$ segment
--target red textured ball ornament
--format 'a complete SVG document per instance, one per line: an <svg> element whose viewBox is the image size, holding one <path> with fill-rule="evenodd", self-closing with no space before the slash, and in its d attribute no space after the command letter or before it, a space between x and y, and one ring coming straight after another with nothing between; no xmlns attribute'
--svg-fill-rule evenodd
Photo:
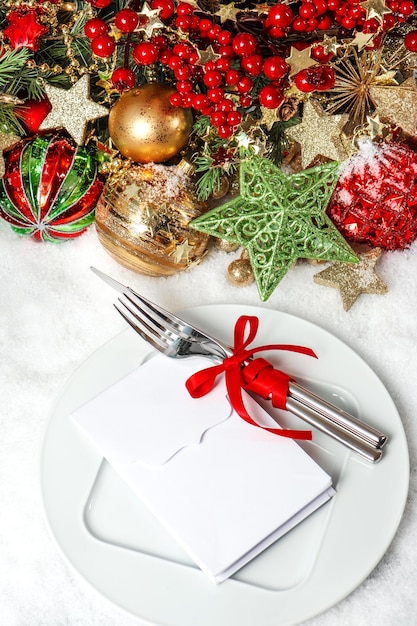
<svg viewBox="0 0 417 626"><path fill-rule="evenodd" d="M378 145L367 142L362 145L359 153L350 159L341 174L327 210L330 217L342 234L350 241L366 243L389 250L404 249L417 237L417 154L406 145L388 142Z"/></svg>
<svg viewBox="0 0 417 626"><path fill-rule="evenodd" d="M5 175L0 181L0 217L10 224L13 230L22 235L32 236L37 241L57 242L74 238L82 234L95 218L95 207L102 190L102 183L98 177L94 155L84 147L75 145L73 141L63 136L46 134L21 141L5 152Z"/></svg>

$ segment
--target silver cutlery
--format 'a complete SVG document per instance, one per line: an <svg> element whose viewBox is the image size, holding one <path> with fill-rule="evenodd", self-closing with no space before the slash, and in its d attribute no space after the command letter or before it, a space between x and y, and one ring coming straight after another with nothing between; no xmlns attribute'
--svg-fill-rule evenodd
<svg viewBox="0 0 417 626"><path fill-rule="evenodd" d="M203 356L218 363L232 355L232 349L172 313L153 303L133 290L100 271L92 267L94 273L122 294L115 307L130 326L148 343L156 350L172 358L186 358L194 356ZM290 382L286 402L287 410L348 447L372 463L380 460L383 448L387 441L387 436L381 432L294 382Z"/></svg>

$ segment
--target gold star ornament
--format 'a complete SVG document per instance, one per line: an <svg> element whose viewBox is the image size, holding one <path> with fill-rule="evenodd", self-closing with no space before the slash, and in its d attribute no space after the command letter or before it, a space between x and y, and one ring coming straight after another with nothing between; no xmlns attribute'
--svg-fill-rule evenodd
<svg viewBox="0 0 417 626"><path fill-rule="evenodd" d="M376 104L378 116L381 120L385 120L402 128L404 132L412 136L416 136L417 132L417 91L415 85L414 78L412 77L397 86L373 85L370 89L370 93Z"/></svg>
<svg viewBox="0 0 417 626"><path fill-rule="evenodd" d="M351 263L337 262L329 267L314 275L313 281L318 284L335 288L339 290L344 309L348 311L361 294L374 294L381 295L387 293L388 288L384 281L375 273L375 266L381 254L381 249L374 248L359 255L359 262L355 264Z"/></svg>
<svg viewBox="0 0 417 626"><path fill-rule="evenodd" d="M5 165L3 155L3 151L10 147L18 141L21 138L13 134L8 134L0 133L0 178L4 177L5 169Z"/></svg>
<svg viewBox="0 0 417 626"><path fill-rule="evenodd" d="M335 161L344 161L348 156L343 141L342 130L349 118L348 114L328 115L317 101L310 99L305 102L302 119L301 123L288 129L285 133L290 139L299 143L301 147L302 159L302 167L307 168L314 160L319 155Z"/></svg>
<svg viewBox="0 0 417 626"><path fill-rule="evenodd" d="M294 47L291 48L290 56L285 59L286 63L291 67L289 76L291 77L295 75L302 70L317 65L317 62L310 57L311 47L305 48L301 51Z"/></svg>
<svg viewBox="0 0 417 626"><path fill-rule="evenodd" d="M71 136L78 145L82 145L85 138L88 123L93 120L108 115L109 112L107 108L93 101L89 97L89 79L88 75L84 75L77 83L67 90L55 87L51 85L46 85L45 90L48 98L53 108L40 125L40 130L44 130L55 129L60 127L65 129Z"/></svg>

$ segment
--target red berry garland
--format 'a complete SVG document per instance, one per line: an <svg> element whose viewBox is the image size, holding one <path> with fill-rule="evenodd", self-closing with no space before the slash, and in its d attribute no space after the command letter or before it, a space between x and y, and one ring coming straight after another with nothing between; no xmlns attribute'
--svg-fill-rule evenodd
<svg viewBox="0 0 417 626"><path fill-rule="evenodd" d="M405 249L417 236L417 154L406 145L386 142L380 145L367 143L362 146L361 151L348 162L339 179L328 208L328 214L343 235L350 241L363 242L389 250Z"/></svg>

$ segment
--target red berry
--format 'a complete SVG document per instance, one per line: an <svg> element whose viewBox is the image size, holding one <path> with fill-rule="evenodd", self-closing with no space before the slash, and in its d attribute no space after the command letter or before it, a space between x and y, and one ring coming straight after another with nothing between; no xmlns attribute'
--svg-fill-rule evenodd
<svg viewBox="0 0 417 626"><path fill-rule="evenodd" d="M406 34L404 38L404 45L409 51L413 52L417 52L417 30L413 30Z"/></svg>
<svg viewBox="0 0 417 626"><path fill-rule="evenodd" d="M278 27L273 27L268 29L268 35L273 38L282 38L287 36L287 34L285 30Z"/></svg>
<svg viewBox="0 0 417 626"><path fill-rule="evenodd" d="M227 121L228 125L234 127L234 126L238 126L241 122L242 120L242 116L240 112L236 111L232 111L227 114Z"/></svg>
<svg viewBox="0 0 417 626"><path fill-rule="evenodd" d="M224 58L228 59L232 59L234 57L234 53L233 49L231 45L227 45L223 46L220 46L217 52Z"/></svg>
<svg viewBox="0 0 417 626"><path fill-rule="evenodd" d="M194 108L199 111L202 111L208 107L209 107L210 103L210 102L206 95L202 94L194 94L193 101L193 108Z"/></svg>
<svg viewBox="0 0 417 626"><path fill-rule="evenodd" d="M219 87L215 87L217 88L212 88L207 90L207 96L210 101L211 102L215 104L220 103L224 98L224 90Z"/></svg>
<svg viewBox="0 0 417 626"><path fill-rule="evenodd" d="M116 69L112 74L111 81L114 87L120 92L126 91L133 88L135 86L136 78L134 73L131 69L121 67Z"/></svg>
<svg viewBox="0 0 417 626"><path fill-rule="evenodd" d="M213 25L210 19L206 18L204 18L200 20L199 25L199 29L201 33L205 33L209 31Z"/></svg>
<svg viewBox="0 0 417 626"><path fill-rule="evenodd" d="M187 80L190 78L191 74L191 70L189 66L188 65L184 65L179 67L174 71L175 78L178 80Z"/></svg>
<svg viewBox="0 0 417 626"><path fill-rule="evenodd" d="M236 55L240 56L244 56L249 55L255 52L257 44L256 38L249 33L238 33L233 39L232 47Z"/></svg>
<svg viewBox="0 0 417 626"><path fill-rule="evenodd" d="M177 14L180 15L185 15L190 16L192 15L194 11L193 6L185 2L180 2L177 7Z"/></svg>
<svg viewBox="0 0 417 626"><path fill-rule="evenodd" d="M310 54L311 58L319 62L320 63L328 63L331 58L332 58L333 54L332 52L326 53L324 47L320 44L316 45L312 45Z"/></svg>
<svg viewBox="0 0 417 626"><path fill-rule="evenodd" d="M216 127L220 127L226 123L227 117L226 113L221 111L216 111L212 113L210 120L212 125Z"/></svg>
<svg viewBox="0 0 417 626"><path fill-rule="evenodd" d="M293 13L291 9L288 5L279 3L270 7L268 14L268 21L272 27L286 28L291 24L293 17Z"/></svg>
<svg viewBox="0 0 417 626"><path fill-rule="evenodd" d="M175 3L171 0L152 0L150 5L153 10L160 9L159 16L163 21L169 19L173 16L175 9Z"/></svg>
<svg viewBox="0 0 417 626"><path fill-rule="evenodd" d="M125 8L117 12L115 16L114 22L116 27L123 33L129 33L134 31L139 21L139 16L137 12L129 8Z"/></svg>
<svg viewBox="0 0 417 626"><path fill-rule="evenodd" d="M185 32L189 30L191 26L192 21L190 16L186 15L178 15L178 16L175 20L175 26L179 29Z"/></svg>
<svg viewBox="0 0 417 626"><path fill-rule="evenodd" d="M220 45L222 46L231 44L232 40L232 35L230 31L226 30L222 30L219 33L217 40Z"/></svg>
<svg viewBox="0 0 417 626"><path fill-rule="evenodd" d="M170 95L169 99L172 106L180 107L183 106L183 100L181 94L177 93L179 92L175 92Z"/></svg>
<svg viewBox="0 0 417 626"><path fill-rule="evenodd" d="M240 79L242 75L239 71L232 69L226 73L225 77L225 81L227 85L236 85Z"/></svg>
<svg viewBox="0 0 417 626"><path fill-rule="evenodd" d="M260 105L266 108L270 109L274 109L278 107L282 102L284 98L283 93L279 89L272 85L268 85L261 88L258 97Z"/></svg>
<svg viewBox="0 0 417 626"><path fill-rule="evenodd" d="M404 0L400 3L399 8L399 13L407 17L412 15L414 12L415 8L414 3L410 0Z"/></svg>
<svg viewBox="0 0 417 626"><path fill-rule="evenodd" d="M240 106L244 108L249 108L252 104L252 97L248 95L241 95L239 99Z"/></svg>
<svg viewBox="0 0 417 626"><path fill-rule="evenodd" d="M263 67L263 71L266 77L270 80L278 80L285 76L289 68L283 57L277 56L271 56L264 61Z"/></svg>
<svg viewBox="0 0 417 626"><path fill-rule="evenodd" d="M158 59L159 53L158 47L150 42L142 42L137 44L133 50L132 56L134 61L139 65L147 66L153 64Z"/></svg>
<svg viewBox="0 0 417 626"><path fill-rule="evenodd" d="M232 136L233 134L233 128L227 125L223 125L218 128L217 131L220 138L226 139Z"/></svg>
<svg viewBox="0 0 417 626"><path fill-rule="evenodd" d="M87 38L91 40L100 35L106 34L109 29L108 25L100 18L96 17L91 19L86 22L84 28L84 32Z"/></svg>
<svg viewBox="0 0 417 626"><path fill-rule="evenodd" d="M332 20L330 16L329 15L325 15L321 17L320 18L317 23L317 28L320 30L330 30L332 26Z"/></svg>
<svg viewBox="0 0 417 626"><path fill-rule="evenodd" d="M178 92L182 95L186 93L191 92L193 88L191 81L185 80L181 80L177 82L176 88Z"/></svg>
<svg viewBox="0 0 417 626"><path fill-rule="evenodd" d="M294 78L294 82L296 86L301 92L305 93L309 93L315 91L315 85L311 83L308 71L309 70L305 69L297 73Z"/></svg>
<svg viewBox="0 0 417 626"><path fill-rule="evenodd" d="M252 81L249 77L245 76L243 76L239 81L237 84L238 91L243 94L246 94L250 92L253 86L253 82Z"/></svg>
<svg viewBox="0 0 417 626"><path fill-rule="evenodd" d="M112 0L87 0L92 6L98 9L101 9L106 8L111 4Z"/></svg>
<svg viewBox="0 0 417 626"><path fill-rule="evenodd" d="M206 72L203 79L204 84L208 87L212 88L219 87L222 83L223 81L222 76L220 72L216 70L211 70L207 72Z"/></svg>
<svg viewBox="0 0 417 626"><path fill-rule="evenodd" d="M101 58L105 58L110 57L113 53L115 49L115 41L108 35L104 34L96 37L91 41L91 49L94 55Z"/></svg>
<svg viewBox="0 0 417 626"><path fill-rule="evenodd" d="M217 104L217 110L220 110L228 113L234 110L234 106L232 101L226 98Z"/></svg>
<svg viewBox="0 0 417 626"><path fill-rule="evenodd" d="M172 49L174 54L183 59L188 59L190 55L191 51L191 50L190 46L183 42L182 42L175 44Z"/></svg>
<svg viewBox="0 0 417 626"><path fill-rule="evenodd" d="M302 4L299 9L299 14L302 18L306 19L310 19L310 18L315 16L317 12L315 7L311 2L307 2L309 3Z"/></svg>
<svg viewBox="0 0 417 626"><path fill-rule="evenodd" d="M261 73L262 67L262 57L257 54L252 54L241 58L240 62L241 68L251 76L257 76Z"/></svg>
<svg viewBox="0 0 417 626"><path fill-rule="evenodd" d="M382 27L384 31L387 31L393 28L396 24L396 19L394 15L392 14L386 14L383 16L383 20Z"/></svg>

